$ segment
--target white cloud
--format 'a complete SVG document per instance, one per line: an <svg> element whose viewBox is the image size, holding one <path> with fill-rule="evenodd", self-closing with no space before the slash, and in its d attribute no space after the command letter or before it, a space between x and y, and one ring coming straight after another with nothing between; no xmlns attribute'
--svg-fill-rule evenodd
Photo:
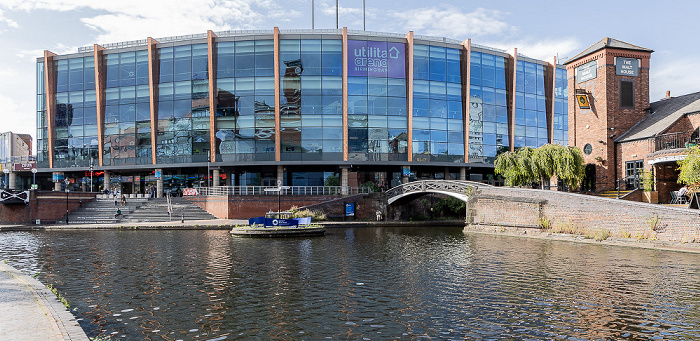
<svg viewBox="0 0 700 341"><path fill-rule="evenodd" d="M494 47L505 50L509 50L515 47L518 49L518 53L532 58L550 61L553 56L558 56L559 62L562 63L582 50L580 42L574 38L566 38L559 40L553 39L537 40L528 38L517 41L511 41L489 42L482 44L484 45Z"/></svg>
<svg viewBox="0 0 700 341"><path fill-rule="evenodd" d="M109 1L79 0L29 0L25 1L9 0L1 0L0 5L10 9L30 11L39 9L61 11L68 11L82 9L90 9L100 13L97 15L80 19L84 24L100 33L96 40L101 43L109 43L130 40L144 39L148 36L159 37L203 33L210 30L250 29L286 18L301 16L299 11L286 9L269 0L180 0L176 1L164 0L131 0Z"/></svg>
<svg viewBox="0 0 700 341"><path fill-rule="evenodd" d="M664 97L666 91L671 91L671 96L679 96L700 91L700 60L689 58L672 58L663 60L659 65L653 65L654 61L652 59L652 67L650 70L650 101L653 102L657 101Z"/></svg>
<svg viewBox="0 0 700 341"><path fill-rule="evenodd" d="M0 9L0 23L5 23L8 27L13 28L19 28L19 26L17 22L4 16L4 12ZM2 32L1 30L0 33Z"/></svg>
<svg viewBox="0 0 700 341"><path fill-rule="evenodd" d="M515 30L514 27L501 20L504 14L501 11L478 8L471 12L464 12L459 8L451 6L439 6L441 7L422 8L391 12L390 16L394 18L395 22L405 29L413 30L419 34L450 37L458 39L462 39L469 37L499 34L504 34Z"/></svg>

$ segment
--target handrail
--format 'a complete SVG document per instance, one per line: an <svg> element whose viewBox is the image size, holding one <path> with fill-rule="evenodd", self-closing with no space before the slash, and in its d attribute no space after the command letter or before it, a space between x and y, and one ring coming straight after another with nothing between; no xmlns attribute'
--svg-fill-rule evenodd
<svg viewBox="0 0 700 341"><path fill-rule="evenodd" d="M680 132L670 133L656 136L654 139L654 151L667 150L671 149L686 148L687 144L695 142L693 138L692 140L693 130Z"/></svg>
<svg viewBox="0 0 700 341"><path fill-rule="evenodd" d="M367 193L371 192L370 187L328 186L282 186L281 195L337 195L342 196ZM197 188L199 195L210 196L237 195L235 196L258 195L264 195L277 196L277 186L217 186L215 187L201 187Z"/></svg>

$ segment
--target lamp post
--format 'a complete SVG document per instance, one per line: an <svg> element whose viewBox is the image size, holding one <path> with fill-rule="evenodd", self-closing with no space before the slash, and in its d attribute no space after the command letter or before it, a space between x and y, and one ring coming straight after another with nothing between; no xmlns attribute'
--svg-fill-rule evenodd
<svg viewBox="0 0 700 341"><path fill-rule="evenodd" d="M93 163L93 159L91 156L89 168L90 174L90 192L93 192L93 170L94 166Z"/></svg>
<svg viewBox="0 0 700 341"><path fill-rule="evenodd" d="M69 214L68 204L69 196L69 187L70 181L66 178L64 181L65 186L66 198L66 224L70 223L69 222L68 214Z"/></svg>
<svg viewBox="0 0 700 341"><path fill-rule="evenodd" d="M33 175L33 178L32 189L35 189L36 185L36 178L37 168L32 168L31 171Z"/></svg>
<svg viewBox="0 0 700 341"><path fill-rule="evenodd" d="M9 188L9 181L8 176L9 178L10 169L6 168L3 168L2 170L4 174L5 179L4 180L4 184L5 184L4 188L7 189Z"/></svg>

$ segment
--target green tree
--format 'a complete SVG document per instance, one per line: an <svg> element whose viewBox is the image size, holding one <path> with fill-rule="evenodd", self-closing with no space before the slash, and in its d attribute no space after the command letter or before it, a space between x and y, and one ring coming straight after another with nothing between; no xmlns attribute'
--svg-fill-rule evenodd
<svg viewBox="0 0 700 341"><path fill-rule="evenodd" d="M678 161L680 173L678 177L678 183L687 184L689 191L694 192L700 191L700 145L696 145L686 150L686 158Z"/></svg>
<svg viewBox="0 0 700 341"><path fill-rule="evenodd" d="M533 150L527 147L519 149L517 153L506 152L498 156L495 163L495 173L504 176L506 180L506 185L511 186L520 186L527 185L536 181L542 181L551 178L554 174L561 180L565 182L569 188L577 188L585 174L585 168L581 151L575 147L569 147L558 145L547 144Z"/></svg>

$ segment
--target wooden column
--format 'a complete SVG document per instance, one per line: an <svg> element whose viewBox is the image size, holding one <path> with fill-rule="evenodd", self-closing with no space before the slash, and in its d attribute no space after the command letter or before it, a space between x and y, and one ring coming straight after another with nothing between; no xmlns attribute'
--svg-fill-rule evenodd
<svg viewBox="0 0 700 341"><path fill-rule="evenodd" d="M102 46L95 44L93 50L94 65L96 109L98 144L98 163L101 168L104 164L104 130L105 98L106 79L105 77L104 68L103 51L105 50Z"/></svg>
<svg viewBox="0 0 700 341"><path fill-rule="evenodd" d="M57 55L47 50L44 50L44 79L45 87L44 91L46 99L46 119L48 146L49 168L53 168L54 150L54 135L55 121L56 99L55 68L53 64L53 58Z"/></svg>
<svg viewBox="0 0 700 341"><path fill-rule="evenodd" d="M465 163L469 162L469 136L470 104L470 76L471 54L471 39L467 39L461 44L464 46L462 50L466 58L462 58L462 82L463 110L463 124L464 146L464 161Z"/></svg>
<svg viewBox="0 0 700 341"><path fill-rule="evenodd" d="M349 147L349 143L348 110L348 59L347 55L348 51L348 38L347 27L344 27L342 31L342 82L343 86L342 91L342 116L343 138L343 161L348 161Z"/></svg>
<svg viewBox="0 0 700 341"><path fill-rule="evenodd" d="M414 38L413 31L411 31L406 35L407 43L407 55L408 63L407 70L408 68L407 83L407 103L408 107L407 112L407 146L408 162L412 162L413 156L412 142L413 138L412 130L413 104L413 92L414 70Z"/></svg>
<svg viewBox="0 0 700 341"><path fill-rule="evenodd" d="M209 30L207 32L208 54L208 70L209 92L209 124L210 122L209 131L210 145L209 162L215 162L216 158L216 143L215 136L216 128L215 119L217 107L216 78L216 50L214 45L216 36L213 31Z"/></svg>
<svg viewBox="0 0 700 341"><path fill-rule="evenodd" d="M279 27L274 27L273 39L274 49L274 78L275 86L274 84L275 94L275 161L281 161L281 132L280 125L281 127L280 112L280 61L279 38Z"/></svg>
<svg viewBox="0 0 700 341"><path fill-rule="evenodd" d="M157 55L156 46L159 42L148 36L148 44L149 82L150 113L151 135L152 164L157 164L156 153L156 142L158 126L157 103L158 103L157 78L159 74L158 62L156 59Z"/></svg>

